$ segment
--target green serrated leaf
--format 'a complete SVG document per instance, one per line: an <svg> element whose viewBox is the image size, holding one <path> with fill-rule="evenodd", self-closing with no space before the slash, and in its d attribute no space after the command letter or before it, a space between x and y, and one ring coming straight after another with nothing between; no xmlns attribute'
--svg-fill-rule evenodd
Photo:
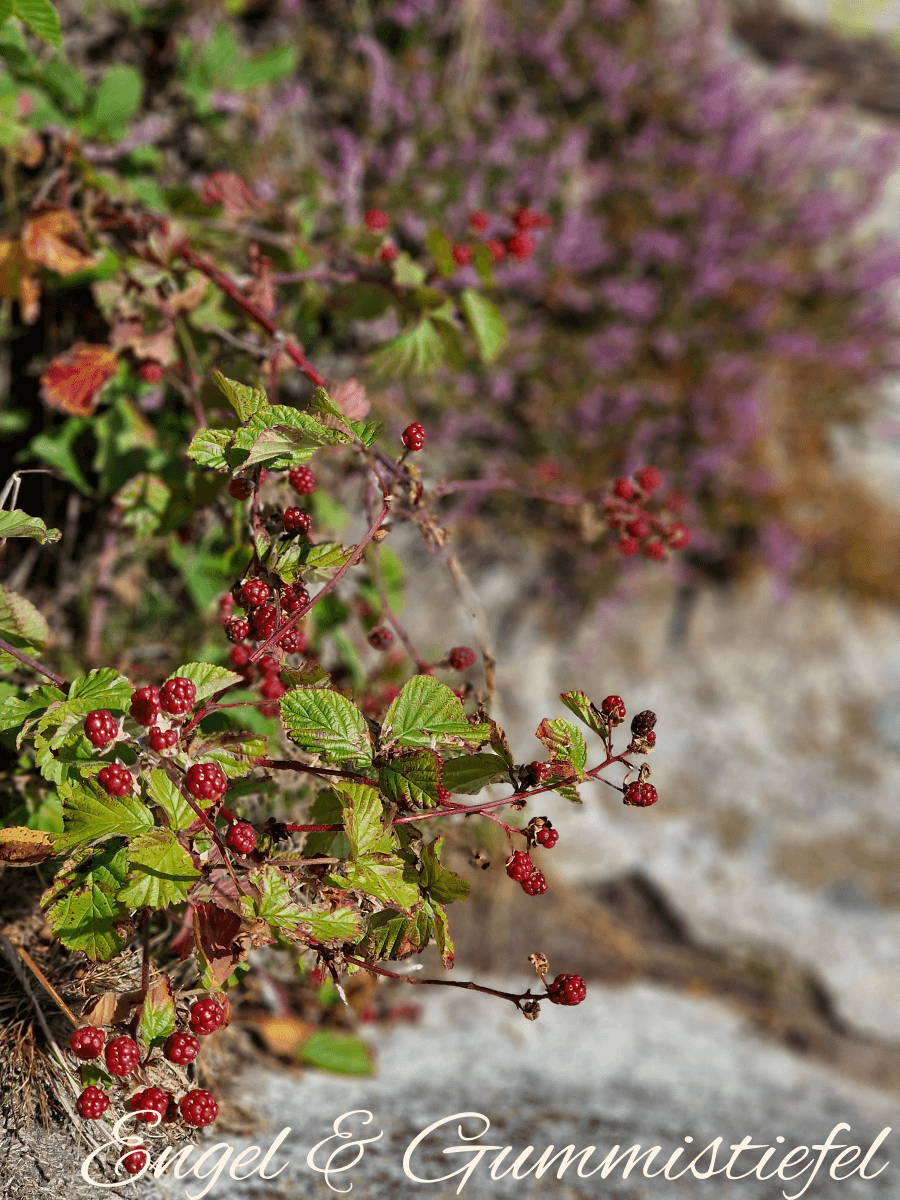
<svg viewBox="0 0 900 1200"><path fill-rule="evenodd" d="M308 405L308 410L331 418L340 423L345 429L350 428L346 417L340 408L329 396L324 388L318 387Z"/></svg>
<svg viewBox="0 0 900 1200"><path fill-rule="evenodd" d="M96 91L91 116L92 123L101 130L108 132L117 131L139 111L143 98L144 82L142 74L135 67L119 63L107 68ZM38 3L40 0L24 0L29 3ZM23 0L15 0L18 7L22 4Z"/></svg>
<svg viewBox="0 0 900 1200"><path fill-rule="evenodd" d="M451 277L457 272L458 266L452 254L452 243L440 227L432 227L426 237L426 247L434 258L440 274L445 277Z"/></svg>
<svg viewBox="0 0 900 1200"><path fill-rule="evenodd" d="M305 1065L333 1073L364 1077L372 1076L375 1071L373 1052L368 1043L355 1035L322 1029L315 1032L302 1042L297 1051L297 1057Z"/></svg>
<svg viewBox="0 0 900 1200"><path fill-rule="evenodd" d="M258 759L268 757L268 744L266 736L234 731L201 736L194 746L194 752L205 760L210 760L218 763L227 777L231 779L239 778L248 774L252 771Z"/></svg>
<svg viewBox="0 0 900 1200"><path fill-rule="evenodd" d="M139 1033L144 1042L148 1045L161 1042L174 1032L176 1020L175 1006L167 977L162 977L159 982L150 989L145 997L139 1020Z"/></svg>
<svg viewBox="0 0 900 1200"><path fill-rule="evenodd" d="M158 476L145 472L140 472L117 492L114 498L115 505L123 511L122 524L127 527L133 529L139 538L150 537L160 529L163 517L169 505L172 495L172 490L168 484Z"/></svg>
<svg viewBox="0 0 900 1200"><path fill-rule="evenodd" d="M417 941L418 921L398 914L392 910L384 910L371 916L366 934L360 946L368 961L374 962L384 959L392 959L425 947Z"/></svg>
<svg viewBox="0 0 900 1200"><path fill-rule="evenodd" d="M489 784L508 780L507 763L497 754L483 752L469 755L462 755L444 762L442 770L442 783L445 789L454 794L476 794Z"/></svg>
<svg viewBox="0 0 900 1200"><path fill-rule="evenodd" d="M196 704L200 704L223 689L241 682L243 677L223 667L208 663L195 662L181 665L168 678L184 677L194 683L196 690Z"/></svg>
<svg viewBox="0 0 900 1200"><path fill-rule="evenodd" d="M499 309L490 301L473 288L465 288L461 295L461 305L474 338L480 358L488 364L494 361L508 340L508 332L505 320Z"/></svg>
<svg viewBox="0 0 900 1200"><path fill-rule="evenodd" d="M353 858L380 853L392 853L396 847L390 830L384 828L384 808L379 791L373 787L349 782L336 783L335 789L341 805L341 820L345 827Z"/></svg>
<svg viewBox="0 0 900 1200"><path fill-rule="evenodd" d="M381 742L385 746L395 743L405 746L438 748L444 745L465 744L477 744L489 738L490 730L486 724L473 726L468 723L460 700L450 688L429 675L416 675L405 684L400 694L390 705L382 727Z"/></svg>
<svg viewBox="0 0 900 1200"><path fill-rule="evenodd" d="M50 45L59 48L62 44L62 40L59 16L49 0L14 0L14 13L38 36Z"/></svg>
<svg viewBox="0 0 900 1200"><path fill-rule="evenodd" d="M322 855L326 857L349 858L351 854L350 841L345 831L327 831L305 834L304 851L306 855ZM308 820L310 824L327 825L343 825L344 809L341 798L335 789L326 789L318 794L311 808Z"/></svg>
<svg viewBox="0 0 900 1200"><path fill-rule="evenodd" d="M290 690L280 701L282 720L291 740L308 752L319 754L327 761L365 766L372 762L372 747L367 725L361 712L352 702L336 692L325 689Z"/></svg>
<svg viewBox="0 0 900 1200"><path fill-rule="evenodd" d="M340 907L332 911L327 905L315 908L300 909L300 922L305 933L315 942L325 944L329 943L354 944L358 939L363 927L363 917L356 909L348 907Z"/></svg>
<svg viewBox="0 0 900 1200"><path fill-rule="evenodd" d="M66 703L73 710L86 714L94 709L101 708L124 711L130 702L133 687L129 680L113 668L102 668L75 679L70 686Z"/></svg>
<svg viewBox="0 0 900 1200"><path fill-rule="evenodd" d="M58 529L48 529L42 519L31 517L19 509L10 511L0 511L0 539L12 537L23 538L32 538L43 544L50 542L58 542L62 535Z"/></svg>
<svg viewBox="0 0 900 1200"><path fill-rule="evenodd" d="M578 691L571 691L560 694L560 699L580 720L601 737L605 738L608 732L607 725L600 712L592 703L584 692Z"/></svg>
<svg viewBox="0 0 900 1200"><path fill-rule="evenodd" d="M136 838L149 831L153 825L152 814L145 804L134 796L117 797L108 795L99 785L79 784L70 778L59 781L58 788L63 807L64 833L55 836L55 844L59 850L67 850L73 847L101 841L114 836Z"/></svg>
<svg viewBox="0 0 900 1200"><path fill-rule="evenodd" d="M422 265L414 261L407 252L401 251L393 263L392 272L395 283L405 287L419 289L427 277L427 271Z"/></svg>
<svg viewBox="0 0 900 1200"><path fill-rule="evenodd" d="M79 950L95 961L109 961L123 950L131 932L128 910L115 896L125 879L127 871L127 857L125 849L111 847L92 857L88 866L66 864L41 902L56 901L47 913L47 919L56 937L72 950Z"/></svg>
<svg viewBox="0 0 900 1200"><path fill-rule="evenodd" d="M0 25L6 21L13 15L14 7L13 0L0 0Z"/></svg>
<svg viewBox="0 0 900 1200"><path fill-rule="evenodd" d="M259 917L272 927L285 931L294 931L301 920L301 909L291 897L289 884L284 874L274 864L267 864L249 873L248 879L259 897L252 902L248 897L241 897L241 905L247 917Z"/></svg>
<svg viewBox="0 0 900 1200"><path fill-rule="evenodd" d="M540 724L535 735L547 748L553 759L569 762L579 774L584 770L587 760L587 746L583 735L578 727L564 719L544 719Z"/></svg>
<svg viewBox="0 0 900 1200"><path fill-rule="evenodd" d="M399 806L407 809L434 808L439 802L438 790L442 786L440 765L436 750L424 749L400 756L382 765L379 771L379 783L383 794Z"/></svg>
<svg viewBox="0 0 900 1200"><path fill-rule="evenodd" d="M204 429L199 430L192 440L187 452L189 457L201 468L224 472L231 470L227 454L234 437L233 431Z"/></svg>
<svg viewBox="0 0 900 1200"><path fill-rule="evenodd" d="M17 649L30 654L39 653L44 647L49 636L49 629L45 618L30 601L0 585L0 636ZM8 672L21 668L21 664L12 655L0 652L0 670Z"/></svg>
<svg viewBox="0 0 900 1200"><path fill-rule="evenodd" d="M453 942L449 932L447 913L440 903L432 902L429 907L431 911L435 941L445 969L452 969L455 955Z"/></svg>
<svg viewBox="0 0 900 1200"><path fill-rule="evenodd" d="M51 704L59 703L65 700L65 694L55 687L44 685L36 689L26 697L7 696L0 705L0 732L22 726L27 718L43 711Z"/></svg>
<svg viewBox="0 0 900 1200"><path fill-rule="evenodd" d="M270 407L268 399L264 390L248 386L229 379L215 369L213 373L213 380L232 406L241 422L245 422L255 415Z"/></svg>
<svg viewBox="0 0 900 1200"><path fill-rule="evenodd" d="M325 881L341 888L351 888L372 896L388 906L410 912L419 900L418 878L414 868L395 857L386 861L373 857L361 858L347 864L340 875L326 875Z"/></svg>
<svg viewBox="0 0 900 1200"><path fill-rule="evenodd" d="M403 332L389 342L372 356L371 363L372 369L380 375L390 377L409 374L428 374L438 369L444 361L443 342L433 322L426 317L413 327Z"/></svg>
<svg viewBox="0 0 900 1200"><path fill-rule="evenodd" d="M184 901L193 882L200 876L188 851L182 847L171 829L156 828L129 843L128 852L130 878L128 884L120 890L117 897L131 909L148 908L158 910Z"/></svg>
<svg viewBox="0 0 900 1200"><path fill-rule="evenodd" d="M428 895L430 901L440 903L449 903L455 900L464 899L469 895L470 885L458 875L444 867L440 860L440 855L444 840L443 834L423 848L420 858L420 886Z"/></svg>
<svg viewBox="0 0 900 1200"><path fill-rule="evenodd" d="M480 243L473 246L472 259L472 264L478 274L483 285L488 288L493 288L496 282L494 274L494 260L493 255L487 245Z"/></svg>
<svg viewBox="0 0 900 1200"><path fill-rule="evenodd" d="M170 828L176 831L186 829L194 822L196 816L178 786L171 780L163 769L157 768L143 775L146 781L147 803L158 805L164 812Z"/></svg>

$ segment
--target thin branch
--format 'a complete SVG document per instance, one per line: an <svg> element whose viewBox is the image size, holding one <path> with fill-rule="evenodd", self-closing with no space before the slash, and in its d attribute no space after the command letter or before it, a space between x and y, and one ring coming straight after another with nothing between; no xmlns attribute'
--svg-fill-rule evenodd
<svg viewBox="0 0 900 1200"><path fill-rule="evenodd" d="M80 1024L77 1019L58 993L25 949L21 947L13 947L18 954L36 976L44 988L50 995L75 1028ZM27 981L23 980L23 985L30 996L34 1000L33 994L28 986ZM5 942L9 947L13 944L0 934L0 941ZM34 1001L36 1007L38 1002ZM45 1027L45 1032L49 1034Z"/></svg>
<svg viewBox="0 0 900 1200"><path fill-rule="evenodd" d="M66 691L69 685L65 679L41 664L36 660L9 644L4 639L0 638L0 650L11 655L22 663L45 677L62 690Z"/></svg>
<svg viewBox="0 0 900 1200"><path fill-rule="evenodd" d="M419 986L446 986L476 991L508 1000L521 1010L522 1001L535 1001L546 998L546 994L536 996L530 990L520 994L506 992L469 982L439 979L423 979L407 975L402 975L374 965L350 955L343 956L346 961L380 976Z"/></svg>

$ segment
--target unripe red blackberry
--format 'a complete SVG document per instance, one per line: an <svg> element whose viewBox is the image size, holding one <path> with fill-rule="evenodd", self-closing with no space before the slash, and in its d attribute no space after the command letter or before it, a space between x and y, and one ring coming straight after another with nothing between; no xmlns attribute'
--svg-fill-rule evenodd
<svg viewBox="0 0 900 1200"><path fill-rule="evenodd" d="M149 1161L149 1154L146 1147L138 1146L131 1150L120 1160L128 1174L133 1175L139 1175Z"/></svg>
<svg viewBox="0 0 900 1200"><path fill-rule="evenodd" d="M253 495L254 489L253 481L245 477L239 477L231 480L228 486L228 490L231 497L241 501L245 501Z"/></svg>
<svg viewBox="0 0 900 1200"><path fill-rule="evenodd" d="M90 1085L82 1091L76 1102L76 1107L80 1116L86 1119L99 1119L109 1107L109 1099L100 1087Z"/></svg>
<svg viewBox="0 0 900 1200"><path fill-rule="evenodd" d="M263 681L260 687L260 695L264 700L271 701L279 700L286 692L285 686L277 677L267 677Z"/></svg>
<svg viewBox="0 0 900 1200"><path fill-rule="evenodd" d="M624 720L626 713L625 705L621 698L616 695L606 696L599 709L609 725L613 727L618 726Z"/></svg>
<svg viewBox="0 0 900 1200"><path fill-rule="evenodd" d="M269 655L263 655L257 662L257 668L261 677L275 677L279 675L281 668L281 663L276 659Z"/></svg>
<svg viewBox="0 0 900 1200"><path fill-rule="evenodd" d="M170 714L178 716L186 714L193 708L196 698L196 687L192 681L184 677L173 677L165 682L160 690L160 697L161 707Z"/></svg>
<svg viewBox="0 0 900 1200"><path fill-rule="evenodd" d="M492 237L487 239L484 243L492 255L494 262L498 264L504 260L506 256L506 248L503 242L497 237Z"/></svg>
<svg viewBox="0 0 900 1200"><path fill-rule="evenodd" d="M159 1124L166 1115L171 1097L168 1093L157 1087L150 1087L131 1096L127 1102L129 1109L133 1112L141 1112L137 1120L155 1124ZM159 1121L154 1121L152 1114L156 1113L159 1117Z"/></svg>
<svg viewBox="0 0 900 1200"><path fill-rule="evenodd" d="M559 974L548 986L548 996L552 1003L569 1006L580 1004L586 997L586 987L582 977L574 974Z"/></svg>
<svg viewBox="0 0 900 1200"><path fill-rule="evenodd" d="M164 1055L170 1061L179 1065L186 1065L195 1059L199 1051L199 1040L195 1035L184 1032L174 1032L169 1037L164 1046Z"/></svg>
<svg viewBox="0 0 900 1200"><path fill-rule="evenodd" d="M515 851L506 862L506 874L513 880L520 883L529 877L535 870L533 863L526 851Z"/></svg>
<svg viewBox="0 0 900 1200"><path fill-rule="evenodd" d="M476 210L470 214L468 223L475 232L484 232L488 226L490 218L487 213L481 210Z"/></svg>
<svg viewBox="0 0 900 1200"><path fill-rule="evenodd" d="M640 737L644 737L654 728L657 721L657 717L655 713L649 710L645 710L635 715L632 720L631 725L631 731L634 736Z"/></svg>
<svg viewBox="0 0 900 1200"><path fill-rule="evenodd" d="M285 653L290 654L300 651L304 648L304 640L302 634L294 628L288 630L278 638L276 643Z"/></svg>
<svg viewBox="0 0 900 1200"><path fill-rule="evenodd" d="M618 477L615 482L613 489L614 494L625 501L629 501L633 500L636 494L636 489L630 480L625 477Z"/></svg>
<svg viewBox="0 0 900 1200"><path fill-rule="evenodd" d="M538 870L534 870L531 875L521 881L520 885L527 895L534 896L544 894L548 891L545 876Z"/></svg>
<svg viewBox="0 0 900 1200"><path fill-rule="evenodd" d="M640 544L638 540L632 537L623 537L617 544L617 549L620 554L625 557L630 557L639 553L640 549Z"/></svg>
<svg viewBox="0 0 900 1200"><path fill-rule="evenodd" d="M389 265L397 259L398 255L397 247L392 243L387 243L380 248L380 257L383 263Z"/></svg>
<svg viewBox="0 0 900 1200"><path fill-rule="evenodd" d="M423 448L425 441L425 430L421 423L414 422L405 428L401 436L401 441L406 448L411 451L419 451Z"/></svg>
<svg viewBox="0 0 900 1200"><path fill-rule="evenodd" d="M657 791L654 786L648 783L641 783L636 781L626 786L623 803L630 806L647 807L657 802L658 798Z"/></svg>
<svg viewBox="0 0 900 1200"><path fill-rule="evenodd" d="M105 1054L105 1061L110 1074L119 1077L124 1077L132 1073L140 1063L140 1051L136 1042L130 1036L122 1035L114 1038L106 1045Z"/></svg>
<svg viewBox="0 0 900 1200"><path fill-rule="evenodd" d="M251 656L251 652L248 647L241 645L233 645L229 652L229 657L232 664L237 668L241 668L247 665Z"/></svg>
<svg viewBox="0 0 900 1200"><path fill-rule="evenodd" d="M308 533L311 527L311 517L309 513L298 508L289 508L284 513L282 517L282 524L285 531L290 534L304 533Z"/></svg>
<svg viewBox="0 0 900 1200"><path fill-rule="evenodd" d="M164 369L161 364L154 362L145 362L140 365L139 370L139 374L142 380L149 384L157 384L162 380L164 373Z"/></svg>
<svg viewBox="0 0 900 1200"><path fill-rule="evenodd" d="M650 536L652 532L651 527L645 519L639 517L629 522L626 527L628 534L637 539L642 540Z"/></svg>
<svg viewBox="0 0 900 1200"><path fill-rule="evenodd" d="M97 748L109 745L116 740L119 732L118 723L108 710L96 710L87 715L84 722L84 730L89 741Z"/></svg>
<svg viewBox="0 0 900 1200"><path fill-rule="evenodd" d="M457 671L464 671L473 665L476 661L477 656L474 650L465 646L462 646L451 649L446 658L448 666Z"/></svg>
<svg viewBox="0 0 900 1200"><path fill-rule="evenodd" d="M662 561L667 557L665 545L659 538L652 538L643 545L643 553L646 558L655 561Z"/></svg>
<svg viewBox="0 0 900 1200"><path fill-rule="evenodd" d="M87 1025L80 1027L73 1032L70 1044L73 1053L81 1060L88 1061L99 1057L103 1050L105 1039L105 1032L97 1027Z"/></svg>
<svg viewBox="0 0 900 1200"><path fill-rule="evenodd" d="M181 1114L186 1123L195 1127L201 1128L213 1123L218 1115L218 1106L212 1095L207 1091L195 1089L182 1098L179 1104Z"/></svg>
<svg viewBox="0 0 900 1200"><path fill-rule="evenodd" d="M645 493L649 495L656 491L661 485L663 481L663 477L661 471L655 467L650 466L643 468L636 473L636 478L640 486Z"/></svg>
<svg viewBox="0 0 900 1200"><path fill-rule="evenodd" d="M547 216L526 207L522 207L517 210L514 217L514 221L516 228L519 232L539 228L546 228L550 223L550 218Z"/></svg>
<svg viewBox="0 0 900 1200"><path fill-rule="evenodd" d="M291 614L303 607L309 602L309 594L303 584L296 583L284 589L281 595L281 605L284 612Z"/></svg>
<svg viewBox="0 0 900 1200"><path fill-rule="evenodd" d="M115 796L124 796L132 791L133 780L130 772L119 764L113 763L101 769L97 776L98 782L108 795Z"/></svg>
<svg viewBox="0 0 900 1200"><path fill-rule="evenodd" d="M225 1011L214 999L208 998L194 1002L191 1006L189 1024L192 1031L199 1035L209 1035L221 1027L225 1018Z"/></svg>
<svg viewBox="0 0 900 1200"><path fill-rule="evenodd" d="M679 550L684 548L690 543L690 532L686 525L681 522L674 522L669 529L667 537L668 545L673 549Z"/></svg>
<svg viewBox="0 0 900 1200"><path fill-rule="evenodd" d="M225 633L229 640L234 643L239 643L245 640L248 636L250 632L250 624L246 619L236 617L228 620L225 625Z"/></svg>
<svg viewBox="0 0 900 1200"><path fill-rule="evenodd" d="M145 726L150 726L155 724L160 714L161 705L159 688L151 685L134 691L131 697L129 711L132 718L136 723Z"/></svg>
<svg viewBox="0 0 900 1200"><path fill-rule="evenodd" d="M256 578L245 581L241 587L240 594L241 601L245 607L255 608L266 604L271 594L269 586L261 579Z"/></svg>
<svg viewBox="0 0 900 1200"><path fill-rule="evenodd" d="M536 248L536 242L531 234L524 232L519 232L506 239L505 245L509 253L520 262L524 262L531 257Z"/></svg>
<svg viewBox="0 0 900 1200"><path fill-rule="evenodd" d="M387 214L380 209L372 208L367 211L365 215L365 223L368 228L374 232L383 232L390 226L390 220Z"/></svg>
<svg viewBox="0 0 900 1200"><path fill-rule="evenodd" d="M278 625L277 610L271 605L264 605L254 610L251 618L252 626L263 639L267 639L275 633Z"/></svg>
<svg viewBox="0 0 900 1200"><path fill-rule="evenodd" d="M472 257L472 248L469 244L463 243L458 243L453 245L452 250L453 257L458 266L463 267L469 265Z"/></svg>
<svg viewBox="0 0 900 1200"><path fill-rule="evenodd" d="M256 847L257 839L256 832L250 824L242 821L236 821L231 825L226 836L226 845L231 849L242 855L250 855Z"/></svg>
<svg viewBox="0 0 900 1200"><path fill-rule="evenodd" d="M391 630L384 626L380 626L370 631L367 639L370 645L376 650L383 651L390 649L394 642L394 635Z"/></svg>
<svg viewBox="0 0 900 1200"><path fill-rule="evenodd" d="M288 476L291 487L300 495L308 495L314 492L316 484L315 475L308 465L303 464L291 468Z"/></svg>
<svg viewBox="0 0 900 1200"><path fill-rule="evenodd" d="M527 765L527 771L530 778L535 783L543 783L549 776L551 772L547 763L537 761L533 761Z"/></svg>
<svg viewBox="0 0 900 1200"><path fill-rule="evenodd" d="M559 835L557 830L549 826L545 826L537 831L536 838L537 843L543 847L549 849L554 847L558 841Z"/></svg>
<svg viewBox="0 0 900 1200"><path fill-rule="evenodd" d="M175 729L163 730L155 726L148 731L148 739L151 749L157 752L161 752L174 746L178 740L178 734Z"/></svg>
<svg viewBox="0 0 900 1200"><path fill-rule="evenodd" d="M186 776L186 783L189 791L195 798L211 801L219 799L227 789L227 778L218 763L199 763L189 767Z"/></svg>

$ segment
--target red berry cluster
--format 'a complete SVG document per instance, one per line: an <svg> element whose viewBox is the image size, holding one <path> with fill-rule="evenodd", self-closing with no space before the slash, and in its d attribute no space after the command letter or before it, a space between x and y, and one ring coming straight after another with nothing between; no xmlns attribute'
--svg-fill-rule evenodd
<svg viewBox="0 0 900 1200"><path fill-rule="evenodd" d="M515 851L506 862L506 870L509 877L521 885L526 894L534 896L546 893L547 885L544 875L536 869L528 853L523 851Z"/></svg>
<svg viewBox="0 0 900 1200"><path fill-rule="evenodd" d="M311 517L309 513L296 507L286 509L282 517L282 522L285 532L291 535L299 533L308 534L311 527Z"/></svg>
<svg viewBox="0 0 900 1200"><path fill-rule="evenodd" d="M655 560L667 559L669 550L682 550L690 543L690 533L686 525L673 519L677 503L671 498L668 503L650 500L663 483L662 473L656 467L643 467L631 478L622 476L616 479L612 489L603 499L603 510L607 525L618 534L617 548L623 556L632 556L642 552L645 557Z"/></svg>
<svg viewBox="0 0 900 1200"><path fill-rule="evenodd" d="M249 823L241 821L235 821L229 828L226 838L226 845L237 853L245 856L249 855L255 850L257 842L257 833Z"/></svg>
<svg viewBox="0 0 900 1200"><path fill-rule="evenodd" d="M111 744L119 737L119 724L108 710L96 710L87 714L84 723L85 734L95 748L100 748Z"/></svg>
<svg viewBox="0 0 900 1200"><path fill-rule="evenodd" d="M192 765L187 769L186 782L189 791L195 798L211 801L219 800L224 794L227 789L227 778L218 763L202 763Z"/></svg>
<svg viewBox="0 0 900 1200"><path fill-rule="evenodd" d="M192 1031L199 1035L209 1035L221 1027L225 1019L225 1013L221 1006L214 1000L209 998L197 1001L191 1006L189 1024Z"/></svg>
<svg viewBox="0 0 900 1200"><path fill-rule="evenodd" d="M418 422L414 422L405 428L401 436L401 441L408 451L419 451L424 447L425 439L425 428Z"/></svg>
<svg viewBox="0 0 900 1200"><path fill-rule="evenodd" d="M623 803L631 806L648 807L658 801L658 793L654 786L648 783L636 781L626 786Z"/></svg>
<svg viewBox="0 0 900 1200"><path fill-rule="evenodd" d="M586 987L582 977L574 974L559 974L548 986L548 997L552 1003L561 1005L572 1006L579 1004L586 998Z"/></svg>
<svg viewBox="0 0 900 1200"><path fill-rule="evenodd" d="M476 662L477 656L474 650L468 647L462 646L451 649L446 658L446 662L449 667L460 672L465 670L472 666Z"/></svg>
<svg viewBox="0 0 900 1200"><path fill-rule="evenodd" d="M123 796L131 792L133 780L130 772L117 763L113 763L100 770L97 776L98 781L105 791L112 796Z"/></svg>
<svg viewBox="0 0 900 1200"><path fill-rule="evenodd" d="M512 216L513 231L502 236L494 235L484 240L483 244L490 252L495 263L501 263L508 255L520 262L527 261L536 250L537 244L532 232L549 227L553 223L550 216L525 207L519 207ZM452 256L459 267L468 266L471 261L474 247L468 242L457 242L452 245ZM470 214L468 222L470 229L477 234L485 234L491 223L491 216L482 210L476 210Z"/></svg>
<svg viewBox="0 0 900 1200"><path fill-rule="evenodd" d="M162 709L169 714L176 716L182 716L188 713L193 709L196 698L196 685L190 680L183 677L173 677L166 681L160 689L160 704Z"/></svg>
<svg viewBox="0 0 900 1200"><path fill-rule="evenodd" d="M252 577L235 583L229 600L246 611L246 616L227 616L224 622L224 633L233 644L229 656L233 666L249 685L253 678L251 659L253 651L245 642L267 642L289 618L308 604L311 597L301 581L288 585L276 580L274 587L259 577ZM278 711L276 703L286 690L278 678L282 663L271 655L264 655L256 663L260 684L260 697L268 703L260 709L265 715L276 716ZM308 643L302 630L293 627L284 631L277 639L276 646L286 654L305 653ZM296 489L308 494L315 488L315 480L309 468L299 467L292 470L291 479ZM309 528L309 514L299 509L288 509L283 518L285 529L290 525L289 514L300 514L297 530Z"/></svg>

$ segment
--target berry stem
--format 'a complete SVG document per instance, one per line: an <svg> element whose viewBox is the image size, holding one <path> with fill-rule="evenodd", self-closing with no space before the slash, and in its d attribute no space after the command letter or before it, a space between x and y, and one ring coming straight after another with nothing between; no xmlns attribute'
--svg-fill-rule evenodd
<svg viewBox="0 0 900 1200"><path fill-rule="evenodd" d="M24 948L19 945L13 948L37 978L75 1028L79 1027L79 1022L62 998ZM0 935L0 939L8 946L12 946L4 936Z"/></svg>
<svg viewBox="0 0 900 1200"><path fill-rule="evenodd" d="M430 674L430 666L417 652L407 632L391 608L390 602L381 567L379 545L373 544L366 549L366 558L382 607L384 617L393 628L416 666L418 674Z"/></svg>
<svg viewBox="0 0 900 1200"><path fill-rule="evenodd" d="M11 655L23 664L42 675L64 691L68 690L69 684L64 678L44 666L36 660L0 638L0 650Z"/></svg>
<svg viewBox="0 0 900 1200"><path fill-rule="evenodd" d="M423 979L399 974L366 962L353 956L344 954L345 961L378 975L418 986L446 986L476 991L508 1000L521 1010L522 1001L545 999L543 994L536 996L530 990L520 994L510 993L469 982L443 979Z"/></svg>
<svg viewBox="0 0 900 1200"><path fill-rule="evenodd" d="M335 776L352 780L371 787L379 787L378 781L359 774L338 769L320 767L302 763L295 760L275 760L261 758L253 760L257 766L278 770L292 770L322 776Z"/></svg>

